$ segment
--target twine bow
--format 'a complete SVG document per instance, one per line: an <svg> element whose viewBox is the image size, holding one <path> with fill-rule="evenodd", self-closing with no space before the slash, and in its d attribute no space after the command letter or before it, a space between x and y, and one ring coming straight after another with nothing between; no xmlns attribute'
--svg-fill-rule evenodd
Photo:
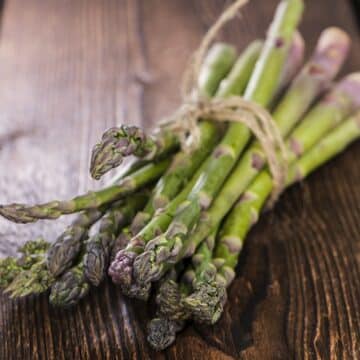
<svg viewBox="0 0 360 360"><path fill-rule="evenodd" d="M223 26L237 15L239 11L250 0L237 0L222 13L205 35L199 47L194 53L189 64L185 70L182 81L182 91L183 103L174 113L162 121L162 126L169 128L179 133L183 149L195 149L200 140L200 131L197 123L200 118L205 118L220 122L236 122L241 123L248 127L260 143L265 153L273 180L273 190L269 202L270 206L275 203L285 186L288 167L286 147L275 122L267 110L255 103L240 96L233 96L226 98L208 98L200 97L197 85L197 81L202 63L211 44ZM188 134L190 134L191 143L184 146L185 142L188 138Z"/></svg>

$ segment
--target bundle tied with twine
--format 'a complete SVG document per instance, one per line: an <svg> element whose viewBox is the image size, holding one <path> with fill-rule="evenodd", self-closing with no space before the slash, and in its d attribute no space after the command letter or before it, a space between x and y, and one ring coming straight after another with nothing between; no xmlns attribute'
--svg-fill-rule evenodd
<svg viewBox="0 0 360 360"><path fill-rule="evenodd" d="M285 187L288 165L286 149L283 139L272 117L268 111L259 105L240 96L231 96L227 98L208 98L200 95L197 86L197 81L202 63L211 44L223 26L237 15L239 11L250 0L237 0L222 13L205 35L199 47L192 56L189 64L185 70L182 80L182 104L173 114L162 121L160 126L172 129L179 134L183 151L191 151L198 146L200 138L200 133L197 120L204 118L219 122L239 122L248 127L260 143L264 151L273 180L273 190L269 202L269 207L274 204ZM191 137L191 143L184 145L189 133Z"/></svg>

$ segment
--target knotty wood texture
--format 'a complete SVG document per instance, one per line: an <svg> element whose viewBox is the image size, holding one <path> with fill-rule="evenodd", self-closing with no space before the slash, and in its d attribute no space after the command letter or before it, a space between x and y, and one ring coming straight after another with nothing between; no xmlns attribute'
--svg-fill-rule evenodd
<svg viewBox="0 0 360 360"><path fill-rule="evenodd" d="M124 298L114 286L106 284L95 290L75 308L67 311L49 307L46 295L15 301L0 294L0 359L229 359L233 358L264 359L316 358L321 359L360 359L360 168L359 164L360 142L302 183L287 191L273 211L265 215L250 234L238 267L238 275L229 292L229 302L221 321L213 328L191 326L179 336L176 344L162 354L156 354L146 345L144 330L148 317L147 306ZM64 198L97 186L88 176L89 150L103 129L117 123L137 123L149 126L179 103L178 83L188 57L225 4L219 0L106 0L7 0L3 9L0 42L0 202L21 201L31 202L48 200L57 197ZM354 41L353 50L345 72L360 69L360 41L354 18L347 1L341 0L309 0L302 28L309 50L313 46L319 33L325 26L338 25L348 30ZM253 38L262 34L272 15L277 0L254 0L244 12L242 21L235 22L224 31L224 36L241 47ZM42 222L34 225L16 226L0 219L0 255L13 254L17 246L28 239L43 235L50 240L54 239L69 218L54 223Z"/></svg>

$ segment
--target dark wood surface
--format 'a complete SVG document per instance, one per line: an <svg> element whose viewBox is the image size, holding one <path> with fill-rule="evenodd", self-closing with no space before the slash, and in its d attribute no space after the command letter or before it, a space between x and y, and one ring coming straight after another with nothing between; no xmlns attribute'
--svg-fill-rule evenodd
<svg viewBox="0 0 360 360"><path fill-rule="evenodd" d="M229 291L229 302L219 323L213 327L189 326L178 338L176 344L161 354L154 353L146 344L144 330L148 317L148 306L124 298L114 286L106 284L95 290L75 308L67 311L52 308L48 304L46 295L13 301L0 294L0 359L229 359L233 358L256 359L360 359L360 143L356 143L347 151L301 184L287 191L275 209L263 217L249 236L238 266L237 277ZM208 27L223 8L224 0L167 0L7 0L2 10L0 47L0 203L19 201L33 202L67 197L100 185L91 181L88 174L89 150L105 128L118 123L137 123L149 126L176 106L179 101L178 83L187 60ZM350 5L346 0L308 0L306 14L301 28L310 50L323 27L331 25L341 26L350 32L354 45L344 73L360 69L360 37ZM272 15L277 0L253 0L241 20L233 23L224 32L224 38L233 41L240 48L257 36L261 36ZM34 225L16 226L0 219L0 255L13 254L18 245L41 234L52 241L70 219L65 218L55 223L43 222Z"/></svg>

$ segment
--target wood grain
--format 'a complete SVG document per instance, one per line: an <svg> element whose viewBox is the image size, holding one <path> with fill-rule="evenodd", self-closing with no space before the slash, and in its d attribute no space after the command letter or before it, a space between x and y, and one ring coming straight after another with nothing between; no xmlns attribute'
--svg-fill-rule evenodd
<svg viewBox="0 0 360 360"><path fill-rule="evenodd" d="M156 354L146 345L144 329L149 318L147 305L124 298L115 287L108 283L95 290L75 308L67 311L53 308L48 304L46 295L15 301L0 294L0 359L230 359L234 358L255 359L355 359L360 357L360 169L358 162L360 147L358 142L344 154L286 193L274 210L265 215L250 234L238 266L238 275L229 292L230 301L220 322L214 327L189 326L178 338L178 342L164 353ZM103 129L117 123L137 123L149 126L173 109L180 101L178 87L182 71L189 56L208 27L224 7L225 2L220 0L117 0L26 0L7 0L3 9L0 40L0 202L19 201L31 202L48 200L54 197L64 198L100 185L91 181L88 175L89 150ZM349 4L343 0L308 1L306 15L301 28L310 52L322 28L331 25L341 26L351 33L354 44L352 53L343 73L360 69L360 47L359 34ZM224 32L224 38L233 42L240 48L255 37L262 35L276 5L277 0L254 0L244 12L242 20L232 23ZM57 223L43 222L35 225L15 226L0 219L0 255L13 254L17 246L27 240L42 235L52 241L70 219L62 219Z"/></svg>

